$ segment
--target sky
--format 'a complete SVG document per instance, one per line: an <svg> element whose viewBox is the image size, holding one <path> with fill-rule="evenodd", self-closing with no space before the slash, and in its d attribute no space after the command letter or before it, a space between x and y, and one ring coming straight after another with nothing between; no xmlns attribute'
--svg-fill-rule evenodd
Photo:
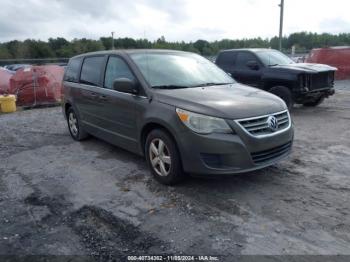
<svg viewBox="0 0 350 262"><path fill-rule="evenodd" d="M86 38L97 39L102 36L110 36L113 30L116 37L146 38L154 41L163 35L169 41L195 41L201 38L210 41L225 39L236 39L256 37L268 38L278 35L279 25L279 6L280 0L24 0L20 1L8 0L0 0L0 42L5 42L11 40L37 39L46 40L51 37L64 37L69 40L76 38ZM284 36L291 33L303 31L335 33L345 32L350 33L350 0L285 0Z"/></svg>

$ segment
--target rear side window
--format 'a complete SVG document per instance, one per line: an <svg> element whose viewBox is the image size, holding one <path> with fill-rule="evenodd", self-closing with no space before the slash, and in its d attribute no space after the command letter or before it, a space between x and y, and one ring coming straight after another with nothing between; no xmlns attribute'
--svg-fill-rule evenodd
<svg viewBox="0 0 350 262"><path fill-rule="evenodd" d="M94 57L89 57L85 58L83 64L81 72L80 82L86 84L95 86L99 86L103 68L103 65L105 60L104 56L96 56Z"/></svg>
<svg viewBox="0 0 350 262"><path fill-rule="evenodd" d="M220 54L217 60L217 64L222 67L231 67L235 64L236 56L237 53L235 52L224 52Z"/></svg>
<svg viewBox="0 0 350 262"><path fill-rule="evenodd" d="M255 61L258 62L255 56L252 54L248 52L241 52L237 54L236 66L242 68L247 68L247 63L251 61Z"/></svg>
<svg viewBox="0 0 350 262"><path fill-rule="evenodd" d="M104 86L109 89L113 89L113 81L119 78L127 78L131 80L135 80L133 75L128 66L121 58L113 56L111 56L108 61L105 76L105 82Z"/></svg>
<svg viewBox="0 0 350 262"><path fill-rule="evenodd" d="M81 64L83 58L79 57L81 58L74 58L69 61L65 74L64 79L65 81L74 82L78 82L79 80L79 76Z"/></svg>

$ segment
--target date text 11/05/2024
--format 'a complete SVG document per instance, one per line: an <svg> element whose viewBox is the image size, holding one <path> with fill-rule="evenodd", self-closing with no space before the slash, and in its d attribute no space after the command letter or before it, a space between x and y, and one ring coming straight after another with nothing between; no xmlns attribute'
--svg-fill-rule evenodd
<svg viewBox="0 0 350 262"><path fill-rule="evenodd" d="M215 256L129 256L127 257L128 261L219 261L219 257Z"/></svg>

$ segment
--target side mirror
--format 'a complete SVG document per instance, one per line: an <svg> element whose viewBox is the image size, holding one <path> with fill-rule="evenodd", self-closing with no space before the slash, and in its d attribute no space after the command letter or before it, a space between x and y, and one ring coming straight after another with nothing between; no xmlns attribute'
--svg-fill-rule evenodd
<svg viewBox="0 0 350 262"><path fill-rule="evenodd" d="M246 65L246 66L252 70L259 70L259 64L255 61L251 60L253 61L248 61Z"/></svg>
<svg viewBox="0 0 350 262"><path fill-rule="evenodd" d="M119 78L113 81L113 88L115 91L132 94L138 94L139 91L135 83L131 80L127 78Z"/></svg>

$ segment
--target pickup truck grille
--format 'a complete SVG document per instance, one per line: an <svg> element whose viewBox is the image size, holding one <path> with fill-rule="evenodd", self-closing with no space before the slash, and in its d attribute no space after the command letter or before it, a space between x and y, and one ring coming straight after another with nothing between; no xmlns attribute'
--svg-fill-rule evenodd
<svg viewBox="0 0 350 262"><path fill-rule="evenodd" d="M334 72L323 72L321 73L310 75L310 85L309 83L310 90L315 90L334 86Z"/></svg>
<svg viewBox="0 0 350 262"><path fill-rule="evenodd" d="M290 152L291 151L292 143L293 142L290 142L281 146L277 147L267 150L251 154L253 160L255 164L260 165L258 164L263 164L274 160L275 159L280 157Z"/></svg>
<svg viewBox="0 0 350 262"><path fill-rule="evenodd" d="M290 127L291 123L291 121L290 116L288 111L284 111L284 112L277 113L265 116L239 120L236 120L236 124L237 123L241 126L244 131L252 136L256 137L260 137L269 136L282 132ZM277 120L277 124L273 129L269 123L270 118L273 117Z"/></svg>

